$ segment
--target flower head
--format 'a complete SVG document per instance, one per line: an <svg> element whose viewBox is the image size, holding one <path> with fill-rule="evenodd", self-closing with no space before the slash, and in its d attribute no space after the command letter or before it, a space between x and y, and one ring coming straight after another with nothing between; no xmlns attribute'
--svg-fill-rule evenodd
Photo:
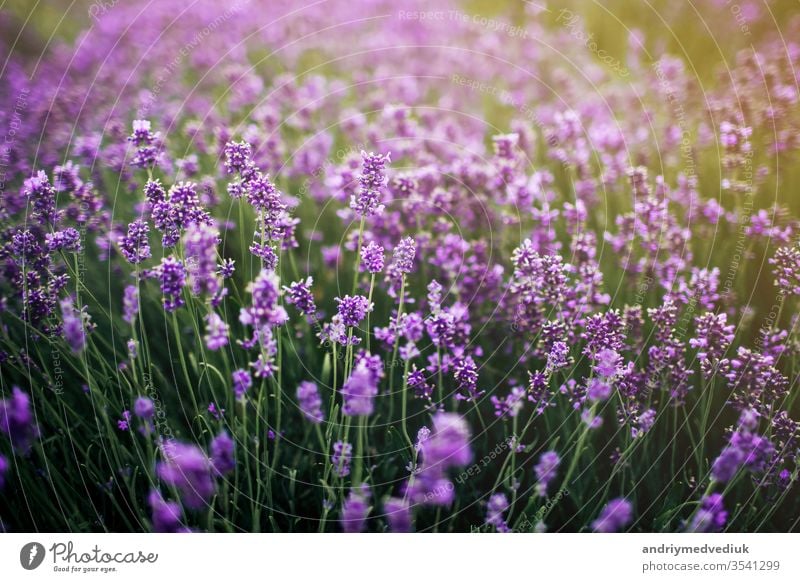
<svg viewBox="0 0 800 582"><path fill-rule="evenodd" d="M363 246L361 252L361 268L373 274L381 272L384 267L384 248L373 241L371 241Z"/></svg>
<svg viewBox="0 0 800 582"><path fill-rule="evenodd" d="M505 520L503 514L509 509L509 503L505 494L501 493L496 493L491 496L487 504L486 523L494 527L499 533L509 533L510 529Z"/></svg>
<svg viewBox="0 0 800 582"><path fill-rule="evenodd" d="M317 385L313 382L307 381L303 381L298 385L296 395L299 407L304 416L313 423L318 424L322 422L325 417L322 408L322 400L319 394Z"/></svg>
<svg viewBox="0 0 800 582"><path fill-rule="evenodd" d="M393 497L388 499L384 503L384 509L386 517L392 532L397 533L406 533L411 531L411 514L408 502L401 498Z"/></svg>
<svg viewBox="0 0 800 582"><path fill-rule="evenodd" d="M137 220L128 225L127 234L120 238L119 244L121 253L128 262L135 265L151 257L151 251L148 239L149 227L145 221Z"/></svg>
<svg viewBox="0 0 800 582"><path fill-rule="evenodd" d="M239 369L232 372L233 386L236 399L239 400L243 398L248 390L252 387L253 382L249 372L244 369Z"/></svg>
<svg viewBox="0 0 800 582"><path fill-rule="evenodd" d="M554 451L549 451L544 453L540 456L538 464L533 468L537 479L536 490L539 496L546 497L549 484L553 481L556 476L557 470L560 464L560 456Z"/></svg>
<svg viewBox="0 0 800 582"><path fill-rule="evenodd" d="M35 422L29 396L19 388L14 385L11 395L8 399L0 400L0 432L4 433L9 437L12 448L24 454L30 450L32 443L39 435L39 430Z"/></svg>
<svg viewBox="0 0 800 582"><path fill-rule="evenodd" d="M336 441L333 446L333 454L331 458L331 464L334 472L337 476L342 477L349 475L350 471L350 465L352 458L352 445L349 443L341 441Z"/></svg>
<svg viewBox="0 0 800 582"><path fill-rule="evenodd" d="M617 532L627 526L632 521L633 515L633 509L631 503L623 498L618 498L608 502L601 512L600 516L592 523L592 527L593 531L601 533L612 533Z"/></svg>
<svg viewBox="0 0 800 582"><path fill-rule="evenodd" d="M345 533L360 533L365 529L367 516L370 510L369 500L371 495L369 488L366 484L362 484L360 488L352 488L342 507L341 524Z"/></svg>
<svg viewBox="0 0 800 582"><path fill-rule="evenodd" d="M206 333L204 337L205 344L208 349L212 351L217 351L228 344L229 325L224 321L220 315L215 312L211 312L206 318Z"/></svg>
<svg viewBox="0 0 800 582"><path fill-rule="evenodd" d="M173 501L165 501L161 495L157 490L152 490L148 496L148 500L152 513L152 523L153 531L157 533L169 533L186 532L189 530L182 523L182 511L180 505Z"/></svg>
<svg viewBox="0 0 800 582"><path fill-rule="evenodd" d="M235 456L235 442L226 431L222 431L211 441L210 450L211 463L215 471L219 474L224 475L233 471L236 465Z"/></svg>
<svg viewBox="0 0 800 582"><path fill-rule="evenodd" d="M308 277L303 281L292 282L288 287L284 286L283 289L286 294L286 302L293 306L301 313L308 316L313 316L316 312L316 307L313 295L311 291L311 287L313 283L313 277Z"/></svg>
<svg viewBox="0 0 800 582"><path fill-rule="evenodd" d="M342 412L348 416L354 416L369 415L373 413L374 407L374 399L378 392L377 382L374 376L368 368L364 365L359 365L354 370L341 389L344 402Z"/></svg>
<svg viewBox="0 0 800 582"><path fill-rule="evenodd" d="M162 259L161 263L155 270L157 276L161 283L162 300L164 308L167 312L174 312L185 304L182 295L182 291L186 281L186 272L183 263L171 255Z"/></svg>
<svg viewBox="0 0 800 582"><path fill-rule="evenodd" d="M358 176L359 188L358 193L351 196L350 207L362 217L370 216L381 213L385 207L381 202L381 195L386 185L387 181L385 174L385 164L390 161L390 154L385 155L362 152L362 173Z"/></svg>
<svg viewBox="0 0 800 582"><path fill-rule="evenodd" d="M718 532L722 530L726 523L728 514L723 505L723 495L715 493L703 497L701 501L700 506L695 513L690 524L689 524L686 531L698 533Z"/></svg>
<svg viewBox="0 0 800 582"><path fill-rule="evenodd" d="M162 445L162 456L164 460L159 462L156 469L157 475L168 485L174 487L180 492L182 501L186 507L196 510L202 509L208 504L216 488L213 478L211 462L206 454L196 445L177 441L168 441Z"/></svg>
<svg viewBox="0 0 800 582"><path fill-rule="evenodd" d="M338 305L338 313L343 324L348 327L355 327L360 323L373 308L373 304L365 297L360 295L352 296L347 295L342 298L335 299Z"/></svg>
<svg viewBox="0 0 800 582"><path fill-rule="evenodd" d="M152 419L155 415L155 403L148 397L141 396L136 399L133 406L134 414L140 418L146 420Z"/></svg>
<svg viewBox="0 0 800 582"><path fill-rule="evenodd" d="M139 305L138 296L138 290L136 286L132 285L125 286L123 297L123 320L132 324L138 312Z"/></svg>

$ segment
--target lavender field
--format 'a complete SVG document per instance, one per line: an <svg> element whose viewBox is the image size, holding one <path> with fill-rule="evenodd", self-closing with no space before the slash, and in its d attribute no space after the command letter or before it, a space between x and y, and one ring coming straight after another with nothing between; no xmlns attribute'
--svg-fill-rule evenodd
<svg viewBox="0 0 800 582"><path fill-rule="evenodd" d="M800 317L800 4L790 0L451 2L341 0L144 0L34 3L2 2L0 22L0 532L781 532L800 531Z"/></svg>

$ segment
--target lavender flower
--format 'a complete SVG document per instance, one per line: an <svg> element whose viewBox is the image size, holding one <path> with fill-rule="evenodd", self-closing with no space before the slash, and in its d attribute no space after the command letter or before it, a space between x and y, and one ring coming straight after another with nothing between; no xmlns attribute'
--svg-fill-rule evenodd
<svg viewBox="0 0 800 582"><path fill-rule="evenodd" d="M6 481L7 474L9 470L9 464L8 459L4 456L0 454L0 491L4 488Z"/></svg>
<svg viewBox="0 0 800 582"><path fill-rule="evenodd" d="M348 327L356 327L366 316L373 309L373 305L366 297L358 295L354 296L347 295L343 298L334 298L338 306L338 313L343 324Z"/></svg>
<svg viewBox="0 0 800 582"><path fill-rule="evenodd" d="M241 142L227 142L224 147L225 163L225 168L228 173L235 173L233 172L243 173L247 171L250 165L252 156L252 146L248 143L243 141Z"/></svg>
<svg viewBox="0 0 800 582"><path fill-rule="evenodd" d="M154 403L149 397L140 396L135 400L133 409L136 416L144 420L150 420L154 418L156 412Z"/></svg>
<svg viewBox="0 0 800 582"><path fill-rule="evenodd" d="M121 415L121 418L117 422L117 426L120 431L128 431L130 428L131 416L131 412L128 410L124 410Z"/></svg>
<svg viewBox="0 0 800 582"><path fill-rule="evenodd" d="M145 199L148 206L151 210L158 204L166 201L167 197L167 193L159 180L148 180L144 188Z"/></svg>
<svg viewBox="0 0 800 582"><path fill-rule="evenodd" d="M493 395L490 399L495 408L495 416L502 418L512 418L517 416L522 409L526 395L526 391L523 387L517 386L513 386L509 394L503 398L498 397Z"/></svg>
<svg viewBox="0 0 800 582"><path fill-rule="evenodd" d="M32 205L33 209L31 213L32 218L40 225L54 225L59 221L60 216L56 209L56 190L51 184L45 172L39 171L38 173L25 181L23 187L23 193Z"/></svg>
<svg viewBox="0 0 800 582"><path fill-rule="evenodd" d="M252 296L252 302L251 307L242 309L240 315L240 322L245 325L249 325L258 330L267 326L276 326L284 324L288 318L285 310L278 304L279 296L279 278L274 272L263 269L255 280L249 284L247 290Z"/></svg>
<svg viewBox="0 0 800 582"><path fill-rule="evenodd" d="M374 398L378 392L378 388L376 380L373 375L367 367L363 365L359 365L353 371L348 379L344 384L341 389L342 396L344 401L342 409L343 414L350 416L361 416L372 415L374 408Z"/></svg>
<svg viewBox="0 0 800 582"><path fill-rule="evenodd" d="M608 502L601 512L600 516L592 523L592 527L593 531L601 533L612 533L617 532L627 526L632 521L633 515L633 509L631 503L623 498L618 498Z"/></svg>
<svg viewBox="0 0 800 582"><path fill-rule="evenodd" d="M333 446L333 454L331 458L331 464L334 472L337 476L342 477L349 475L350 471L350 465L352 458L352 445L349 443L341 441L336 441Z"/></svg>
<svg viewBox="0 0 800 582"><path fill-rule="evenodd" d="M228 279L232 278L235 272L235 260L230 258L225 258L218 267L217 272L224 279Z"/></svg>
<svg viewBox="0 0 800 582"><path fill-rule="evenodd" d="M237 400L241 400L252 386L252 379L248 371L244 369L236 369L232 374L234 393Z"/></svg>
<svg viewBox="0 0 800 582"><path fill-rule="evenodd" d="M27 454L31 447L32 443L39 435L39 430L35 422L29 396L16 386L12 386L12 395L8 399L0 400L0 431L6 434L9 438L13 448L23 454Z"/></svg>
<svg viewBox="0 0 800 582"><path fill-rule="evenodd" d="M422 444L421 452L424 464L428 468L435 467L440 470L444 470L450 467L467 465L473 457L470 447L470 430L465 420L460 416L454 413L439 412L433 418L433 429L430 435Z"/></svg>
<svg viewBox="0 0 800 582"><path fill-rule="evenodd" d="M216 474L224 475L230 473L234 470L236 465L235 456L235 443L227 432L222 431L211 441L210 448L211 463Z"/></svg>
<svg viewBox="0 0 800 582"><path fill-rule="evenodd" d="M360 533L365 529L367 516L371 508L369 505L370 492L369 488L366 484L362 484L360 488L353 488L344 503L342 508L341 523L344 533Z"/></svg>
<svg viewBox="0 0 800 582"><path fill-rule="evenodd" d="M407 379L408 386L413 390L416 398L430 400L432 396L434 388L433 384L427 381L427 377L424 371L417 369L416 365L412 363L412 368L409 372Z"/></svg>
<svg viewBox="0 0 800 582"><path fill-rule="evenodd" d="M392 532L397 533L406 533L411 531L411 514L408 502L401 498L391 497L384 502L384 509L387 521Z"/></svg>
<svg viewBox="0 0 800 582"><path fill-rule="evenodd" d="M775 450L774 446L770 440L755 433L758 422L758 414L752 410L744 410L740 417L737 428L732 434L728 444L713 463L711 471L712 477L715 481L723 483L730 481L742 468L756 473L764 471Z"/></svg>
<svg viewBox="0 0 800 582"><path fill-rule="evenodd" d="M204 452L196 445L174 441L170 441L162 444L162 456L164 460L158 463L156 469L157 475L168 485L177 489L185 506L194 510L203 509L209 502L216 488L212 475L212 467L211 462Z"/></svg>
<svg viewBox="0 0 800 582"><path fill-rule="evenodd" d="M723 505L723 496L720 494L710 494L702 498L700 505L687 528L689 532L701 533L718 532L722 530L726 523L728 514Z"/></svg>
<svg viewBox="0 0 800 582"><path fill-rule="evenodd" d="M229 344L228 343L229 326L215 311L206 316L206 333L204 337L205 344L208 349L212 351L216 351Z"/></svg>
<svg viewBox="0 0 800 582"><path fill-rule="evenodd" d="M399 277L410 273L413 269L413 263L416 252L416 244L413 238L409 237L404 237L394 249L392 261L388 268L387 274L394 277Z"/></svg>
<svg viewBox="0 0 800 582"><path fill-rule="evenodd" d="M537 479L536 491L539 496L546 497L549 484L555 479L558 468L560 464L560 456L554 451L549 451L542 454L539 459L539 463L533 468Z"/></svg>
<svg viewBox="0 0 800 582"><path fill-rule="evenodd" d="M453 374L456 381L458 391L455 397L460 400L466 400L470 402L475 402L485 391L479 390L477 386L478 380L478 372L477 366L471 356L467 356L459 358L455 364Z"/></svg>
<svg viewBox="0 0 800 582"><path fill-rule="evenodd" d="M606 348L601 350L594 356L595 362L594 370L600 375L605 378L609 378L615 376L618 371L620 360L619 354L614 350Z"/></svg>
<svg viewBox="0 0 800 582"><path fill-rule="evenodd" d="M195 224L188 227L184 236L184 253L191 284L191 290L194 295L206 294L213 296L218 292L220 284L217 272L217 246L220 240L217 229L207 224Z"/></svg>
<svg viewBox="0 0 800 582"><path fill-rule="evenodd" d="M70 227L62 230L46 234L46 243L48 251L53 252L61 251L70 252L78 252L82 249L80 234L76 229Z"/></svg>
<svg viewBox="0 0 800 582"><path fill-rule="evenodd" d="M589 380L587 388L587 396L590 401L597 402L608 399L611 394L612 390L611 386L606 379L596 377Z"/></svg>
<svg viewBox="0 0 800 582"><path fill-rule="evenodd" d="M727 315L723 313L716 314L712 313L707 313L696 318L696 337L688 339L690 346L698 350L697 356L701 363L701 369L705 378L709 379L717 368L720 360L734 339L734 325L727 325Z"/></svg>
<svg viewBox="0 0 800 582"><path fill-rule="evenodd" d="M792 295L800 295L800 246L782 247L778 248L773 258L769 259L770 264L774 265L773 273L776 278L776 284L782 292Z"/></svg>
<svg viewBox="0 0 800 582"><path fill-rule="evenodd" d="M511 531L504 518L503 515L509 508L509 503L507 497L502 493L496 493L491 496L487 504L486 524L494 527L499 533L507 533Z"/></svg>
<svg viewBox="0 0 800 582"><path fill-rule="evenodd" d="M170 533L185 532L189 529L182 525L182 511L179 504L173 501L165 501L157 490L152 490L148 496L148 500L152 513L153 532L158 533Z"/></svg>
<svg viewBox="0 0 800 582"><path fill-rule="evenodd" d="M384 248L373 241L371 241L361 248L361 269L373 274L380 273L384 267Z"/></svg>
<svg viewBox="0 0 800 582"><path fill-rule="evenodd" d="M138 313L139 306L137 286L132 285L125 286L123 297L123 320L128 323L133 324L135 318Z"/></svg>
<svg viewBox="0 0 800 582"><path fill-rule="evenodd" d="M247 183L246 196L248 201L259 213L263 215L263 219L266 226L277 226L277 221L281 214L285 209L285 205L281 199L281 194L270 180L268 175L259 172Z"/></svg>
<svg viewBox="0 0 800 582"><path fill-rule="evenodd" d="M254 334L255 341L261 348L256 361L250 364L254 369L254 376L257 378L267 378L272 377L276 369L274 358L277 353L277 343L275 339L271 328L263 328Z"/></svg>
<svg viewBox="0 0 800 582"><path fill-rule="evenodd" d="M313 283L313 277L308 277L303 281L292 282L288 287L284 286L283 289L286 294L286 302L293 306L301 313L308 316L314 316L316 313L316 307L313 295L311 291L311 287Z"/></svg>
<svg viewBox="0 0 800 582"><path fill-rule="evenodd" d="M128 137L128 141L135 145L137 149L131 164L141 168L151 167L155 164L158 158L158 146L160 139L160 134L151 132L151 123L147 120L133 120L133 133Z"/></svg>
<svg viewBox="0 0 800 582"><path fill-rule="evenodd" d="M313 423L318 424L324 420L324 414L322 410L322 400L319 394L317 385L313 382L307 381L302 381L297 388L296 395L299 407L304 416Z"/></svg>
<svg viewBox="0 0 800 582"><path fill-rule="evenodd" d="M75 309L73 303L72 299L68 297L61 301L60 304L63 322L63 335L73 353L77 354L83 351L86 346L86 341L85 318L83 313Z"/></svg>
<svg viewBox="0 0 800 582"><path fill-rule="evenodd" d="M127 235L120 238L119 244L121 253L129 263L136 265L151 257L151 251L148 240L149 227L145 221L137 220L128 225Z"/></svg>
<svg viewBox="0 0 800 582"><path fill-rule="evenodd" d="M362 217L371 216L383 212L384 207L380 201L382 192L387 182L384 172L386 163L391 161L390 154L385 155L362 152L362 172L358 179L360 187L357 195L351 196L350 207Z"/></svg>
<svg viewBox="0 0 800 582"><path fill-rule="evenodd" d="M547 373L551 374L556 371L569 366L571 363L571 359L569 355L569 349L566 343L561 341L554 342L550 351L547 356Z"/></svg>
<svg viewBox="0 0 800 582"><path fill-rule="evenodd" d="M161 291L163 296L162 300L164 308L167 312L174 312L185 304L182 296L182 292L186 279L186 272L182 262L172 256L162 258L161 264L155 270L157 276L160 281Z"/></svg>

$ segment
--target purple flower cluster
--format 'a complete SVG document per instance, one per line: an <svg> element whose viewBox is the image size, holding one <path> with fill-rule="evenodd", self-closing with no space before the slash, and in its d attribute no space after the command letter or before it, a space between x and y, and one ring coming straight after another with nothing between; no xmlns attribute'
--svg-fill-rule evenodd
<svg viewBox="0 0 800 582"><path fill-rule="evenodd" d="M132 165L143 168L152 167L158 160L160 134L151 131L151 121L138 119L133 121L132 128L132 132L128 139L137 149L133 158Z"/></svg>
<svg viewBox="0 0 800 582"><path fill-rule="evenodd" d="M223 431L216 436L210 443L210 455L211 463L215 472L220 475L225 475L232 472L236 468L235 453L235 443L228 433Z"/></svg>
<svg viewBox="0 0 800 582"><path fill-rule="evenodd" d="M371 241L361 248L361 268L372 274L380 273L384 268L384 248L376 243L375 241Z"/></svg>
<svg viewBox="0 0 800 582"><path fill-rule="evenodd" d="M447 476L447 470L452 467L464 466L472 460L472 452L470 446L470 430L465 420L455 413L438 412L433 418L433 428L429 436L420 443L420 454L422 461L417 473L412 477L406 486L406 496L416 504L449 506L455 497L455 486Z"/></svg>
<svg viewBox="0 0 800 582"><path fill-rule="evenodd" d="M359 533L365 530L367 517L371 508L369 504L370 502L371 493L367 485L362 484L362 486L351 490L342 507L341 520L342 528L345 533Z"/></svg>
<svg viewBox="0 0 800 582"><path fill-rule="evenodd" d="M362 173L358 176L359 188L358 194L351 196L350 208L362 217L370 216L381 213L385 207L381 202L381 194L386 185L385 166L387 162L391 162L389 154L385 155L362 152Z"/></svg>
<svg viewBox="0 0 800 582"><path fill-rule="evenodd" d="M192 225L197 224L208 224L211 220L207 211L203 208L195 184L191 182L179 182L171 187L165 195L159 185L150 186L150 195L146 194L148 200L158 200L152 204L151 213L154 226L163 234L162 243L165 248L173 247L179 240L182 231Z"/></svg>
<svg viewBox="0 0 800 582"><path fill-rule="evenodd" d="M341 390L343 401L342 412L348 416L364 416L371 415L374 410L374 399L378 392L378 378L375 372L363 364L356 367L342 387Z"/></svg>
<svg viewBox="0 0 800 582"><path fill-rule="evenodd" d="M221 287L217 271L217 246L220 241L217 229L207 224L192 224L187 229L183 239L185 260L189 274L192 293L196 295L205 294L211 296L216 295Z"/></svg>
<svg viewBox="0 0 800 582"><path fill-rule="evenodd" d="M284 285L283 289L286 295L286 302L293 306L301 313L307 316L314 316L317 310L311 288L313 284L313 277L308 277L303 281L292 282L288 287Z"/></svg>
<svg viewBox="0 0 800 582"><path fill-rule="evenodd" d="M6 399L0 400L0 431L6 434L10 440L11 445L15 450L25 454L29 451L35 439L39 437L39 432L30 403L30 396L14 385L10 397Z"/></svg>
<svg viewBox="0 0 800 582"><path fill-rule="evenodd" d="M159 279L164 309L168 312L174 312L185 304L182 294L183 289L186 283L186 272L183 263L179 260L172 256L162 258L161 264L155 269L155 276Z"/></svg>
<svg viewBox="0 0 800 582"><path fill-rule="evenodd" d="M621 530L630 524L633 518L633 508L630 502L623 498L618 498L608 502L603 509L598 517L592 524L593 531L601 533L613 533Z"/></svg>
<svg viewBox="0 0 800 582"><path fill-rule="evenodd" d="M559 455L554 451L548 451L541 455L537 464L534 468L534 472L537 480L536 491L539 496L546 497L549 485L556 477L557 470L561 461Z"/></svg>
<svg viewBox="0 0 800 582"><path fill-rule="evenodd" d="M720 494L711 494L703 497L698 508L687 527L687 531L697 533L720 532L725 525L727 520L728 514L723 505L723 496Z"/></svg>
<svg viewBox="0 0 800 582"><path fill-rule="evenodd" d="M152 490L148 496L148 501L151 511L152 528L155 533L187 533L191 530L183 524L183 513L179 503L172 501L165 501L161 495L157 490Z"/></svg>
<svg viewBox="0 0 800 582"><path fill-rule="evenodd" d="M406 533L411 531L412 527L412 519L409 505L407 501L401 498L391 497L384 502L384 509L386 518L389 523L391 531L395 533Z"/></svg>
<svg viewBox="0 0 800 582"><path fill-rule="evenodd" d="M303 381L297 386L296 396L300 410L307 419L313 423L318 424L322 422L325 417L322 408L322 400L319 394L317 385L313 382L307 381Z"/></svg>
<svg viewBox="0 0 800 582"><path fill-rule="evenodd" d="M773 258L768 260L773 266L773 273L776 279L776 284L782 292L792 295L800 295L800 247L797 246L793 247L781 247L777 249Z"/></svg>
<svg viewBox="0 0 800 582"><path fill-rule="evenodd" d="M338 314L343 324L348 327L356 327L366 316L373 308L373 304L365 297L360 295L352 296L347 295L342 298L336 298L335 300L338 305Z"/></svg>
<svg viewBox="0 0 800 582"><path fill-rule="evenodd" d="M733 479L738 472L743 469L756 473L762 472L766 470L775 450L774 446L770 440L755 433L758 425L758 413L752 410L744 410L741 415L736 429L732 434L727 445L713 463L711 473L714 480L721 483L726 483Z"/></svg>
<svg viewBox="0 0 800 582"><path fill-rule="evenodd" d="M340 477L346 477L350 472L350 465L352 461L352 444L342 441L338 441L333 444L333 453L331 459L331 465L335 474Z"/></svg>
<svg viewBox="0 0 800 582"><path fill-rule="evenodd" d="M128 225L127 234L120 238L119 244L121 253L129 263L136 265L151 257L151 251L148 240L149 228L148 224L142 220L136 220Z"/></svg>
<svg viewBox="0 0 800 582"><path fill-rule="evenodd" d="M501 493L496 493L491 496L487 503L486 523L495 528L498 533L509 533L510 529L504 518L504 513L509 509L509 503L505 494Z"/></svg>
<svg viewBox="0 0 800 582"><path fill-rule="evenodd" d="M180 493L183 504L187 507L194 510L200 510L207 506L216 490L216 485L213 477L211 460L197 445L175 441L168 441L162 445L161 449L163 460L158 463L156 470L158 477L167 485L174 488Z"/></svg>
<svg viewBox="0 0 800 582"><path fill-rule="evenodd" d="M244 369L239 369L232 372L233 387L235 396L237 400L243 399L247 392L252 387L253 382L249 372Z"/></svg>

